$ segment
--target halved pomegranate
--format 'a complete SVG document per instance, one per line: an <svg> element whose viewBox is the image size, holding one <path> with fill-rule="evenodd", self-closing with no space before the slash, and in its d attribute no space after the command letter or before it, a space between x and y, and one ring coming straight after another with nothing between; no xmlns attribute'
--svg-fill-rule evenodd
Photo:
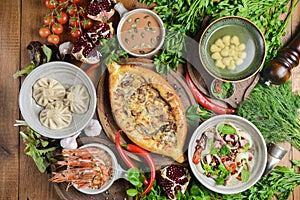
<svg viewBox="0 0 300 200"><path fill-rule="evenodd" d="M106 22L113 16L115 12L114 8L115 2L114 0L92 0L87 8L87 16L92 19L96 21Z"/></svg>
<svg viewBox="0 0 300 200"><path fill-rule="evenodd" d="M102 56L99 51L102 47L101 39L108 39L112 37L113 35L114 30L112 26L112 23L99 23L86 31L77 39L72 50L72 54L76 59L81 61L85 63L94 64L100 61L100 60Z"/></svg>
<svg viewBox="0 0 300 200"><path fill-rule="evenodd" d="M175 200L176 198L176 194L177 194L179 190L184 194L191 178L190 174L187 168L184 167L179 165L169 165L171 166L167 166L160 170L160 172L158 175L158 181L160 185L170 199Z"/></svg>

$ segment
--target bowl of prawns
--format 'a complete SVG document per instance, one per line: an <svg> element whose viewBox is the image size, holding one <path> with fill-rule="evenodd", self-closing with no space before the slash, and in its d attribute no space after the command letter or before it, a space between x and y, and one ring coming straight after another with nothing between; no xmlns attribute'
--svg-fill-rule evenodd
<svg viewBox="0 0 300 200"><path fill-rule="evenodd" d="M122 178L127 180L126 172L118 163L115 155L111 149L107 146L103 144L97 143L91 143L82 146L77 149L67 150L69 149L63 149L62 152L63 160L57 161L59 171L53 172L53 176L51 177L50 181L57 183L67 182L68 184L67 189L72 186L76 188L79 191L85 194L99 194L104 192L109 189L114 182L118 179Z"/></svg>

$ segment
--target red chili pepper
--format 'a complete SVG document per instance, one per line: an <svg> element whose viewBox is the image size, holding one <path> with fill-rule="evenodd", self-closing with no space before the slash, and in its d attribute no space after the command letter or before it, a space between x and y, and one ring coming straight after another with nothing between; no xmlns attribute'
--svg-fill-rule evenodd
<svg viewBox="0 0 300 200"><path fill-rule="evenodd" d="M122 159L128 168L136 168L136 167L132 161L130 159L122 147L120 143L120 139L122 131L123 130L118 130L116 134L115 140L116 146L117 149ZM144 174L144 180L143 184L144 186L148 186L149 184L148 180Z"/></svg>
<svg viewBox="0 0 300 200"><path fill-rule="evenodd" d="M139 196L142 196L150 192L151 189L155 181L156 173L156 169L154 163L154 161L151 155L147 151L140 147L136 145L130 144L126 144L122 145L124 148L131 152L136 153L143 157L146 161L150 169L150 182L148 186Z"/></svg>
<svg viewBox="0 0 300 200"><path fill-rule="evenodd" d="M186 76L186 78L187 84L193 95L196 99L199 104L204 107L218 114L235 114L236 112L237 111L233 108L226 108L216 104L212 102L203 95L194 84L191 79L187 71Z"/></svg>
<svg viewBox="0 0 300 200"><path fill-rule="evenodd" d="M88 74L99 66L99 63L97 63L92 65L87 69L85 70L86 74Z"/></svg>

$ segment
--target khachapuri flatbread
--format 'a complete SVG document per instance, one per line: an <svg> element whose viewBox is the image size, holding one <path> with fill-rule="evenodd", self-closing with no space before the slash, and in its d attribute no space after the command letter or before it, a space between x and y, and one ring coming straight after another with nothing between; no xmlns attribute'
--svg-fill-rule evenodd
<svg viewBox="0 0 300 200"><path fill-rule="evenodd" d="M113 115L117 124L126 134L131 141L141 147L149 151L171 157L178 162L184 162L185 158L183 150L187 133L187 128L183 105L178 95L169 83L161 76L157 73L149 69L134 65L120 65L115 62L108 66L109 76L109 89L110 101Z"/></svg>

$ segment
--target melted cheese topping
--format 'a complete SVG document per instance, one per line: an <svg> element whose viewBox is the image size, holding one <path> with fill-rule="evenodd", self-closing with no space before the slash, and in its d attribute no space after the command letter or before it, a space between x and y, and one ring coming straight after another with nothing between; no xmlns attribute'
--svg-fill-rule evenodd
<svg viewBox="0 0 300 200"><path fill-rule="evenodd" d="M121 105L117 106L121 109L118 110L119 114L126 118L131 123L127 123L128 128L127 130L137 131L138 133L143 135L147 139L154 139L157 143L157 147L175 146L177 144L176 133L177 128L175 122L175 118L172 114L171 107L166 100L164 100L156 89L150 84L140 76L135 74L131 74L127 73L127 74L123 76L120 83L115 91L115 95L117 102Z"/></svg>

